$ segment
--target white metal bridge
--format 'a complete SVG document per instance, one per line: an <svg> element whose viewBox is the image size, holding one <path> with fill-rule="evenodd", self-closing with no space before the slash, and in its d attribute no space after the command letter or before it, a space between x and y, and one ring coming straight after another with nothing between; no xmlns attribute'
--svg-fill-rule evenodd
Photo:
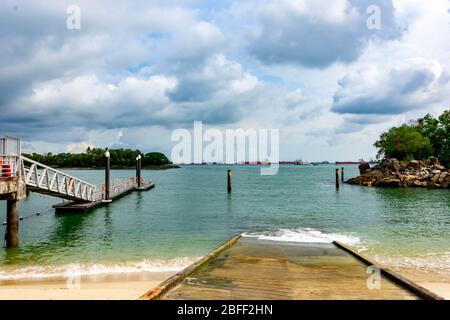
<svg viewBox="0 0 450 320"><path fill-rule="evenodd" d="M5 137L0 139L0 159L1 179L6 179L19 177L25 182L27 189L34 192L79 202L96 202L102 200L103 194L101 187L89 183L68 174L45 165L25 157L20 154L20 140L12 137Z"/></svg>
<svg viewBox="0 0 450 320"><path fill-rule="evenodd" d="M39 193L74 201L82 201L91 202L100 201L102 198L102 191L95 185L89 183L58 170L52 168L35 161L22 156L21 158L22 176L26 184L28 190Z"/></svg>

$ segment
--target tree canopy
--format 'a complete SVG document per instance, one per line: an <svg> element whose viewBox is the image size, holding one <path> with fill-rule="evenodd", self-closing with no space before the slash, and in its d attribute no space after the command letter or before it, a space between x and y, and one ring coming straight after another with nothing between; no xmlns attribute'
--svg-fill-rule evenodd
<svg viewBox="0 0 450 320"><path fill-rule="evenodd" d="M408 124L404 124L399 127L394 127L383 133L374 145L378 148L378 158L396 158L399 160L409 160L414 159L421 160L425 160L432 156L437 156L444 165L450 166L450 110L446 110L438 117L428 114L421 118Z"/></svg>
<svg viewBox="0 0 450 320"><path fill-rule="evenodd" d="M31 154L23 154L27 157L49 166L56 167L96 168L104 166L104 158L105 149L99 148L88 148L85 153L66 153L54 154L50 153L42 154L35 153ZM135 167L137 155L141 154L142 160L142 166L162 165L171 164L168 158L162 153L158 152L142 153L138 150L124 149L110 149L111 165L115 167Z"/></svg>

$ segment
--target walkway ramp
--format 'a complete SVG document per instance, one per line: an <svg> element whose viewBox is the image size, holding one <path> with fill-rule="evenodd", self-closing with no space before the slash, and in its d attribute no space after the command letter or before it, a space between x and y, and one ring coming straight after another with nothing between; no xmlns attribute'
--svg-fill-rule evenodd
<svg viewBox="0 0 450 320"><path fill-rule="evenodd" d="M78 202L93 202L100 201L102 197L102 192L94 185L72 176L63 172L22 156L21 155L22 167L22 175L28 190L39 193Z"/></svg>
<svg viewBox="0 0 450 320"><path fill-rule="evenodd" d="M305 300L314 299L322 300L349 299L369 299L382 300L387 299L404 300L427 299L441 299L439 296L381 267L380 289L369 289L368 279L371 275L366 268L373 263L340 243L321 244L276 242L237 236L203 259L167 280L141 297L141 299L190 299L194 300L219 299L227 300L240 299L248 300L287 299Z"/></svg>

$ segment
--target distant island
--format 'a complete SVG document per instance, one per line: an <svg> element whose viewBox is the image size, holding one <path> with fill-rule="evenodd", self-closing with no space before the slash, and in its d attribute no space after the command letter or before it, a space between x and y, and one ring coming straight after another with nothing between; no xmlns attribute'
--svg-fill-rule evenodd
<svg viewBox="0 0 450 320"><path fill-rule="evenodd" d="M105 164L105 149L99 148L89 148L83 153L62 153L56 154L50 153L40 154L36 153L28 154L22 154L26 157L46 165L56 168L103 168ZM120 169L134 168L136 164L136 157L140 154L142 158L142 169L152 169L157 170L162 169L179 168L179 166L172 163L163 153L157 152L143 153L139 150L123 149L109 149L111 160L111 168Z"/></svg>
<svg viewBox="0 0 450 320"><path fill-rule="evenodd" d="M366 163L359 165L360 176L348 180L347 183L371 186L414 187L439 188L446 189L450 187L450 110L446 110L437 118L429 114L420 119L411 121L398 127L394 127L386 132L382 133L378 141L374 144L378 149L378 155L379 163L372 168Z"/></svg>

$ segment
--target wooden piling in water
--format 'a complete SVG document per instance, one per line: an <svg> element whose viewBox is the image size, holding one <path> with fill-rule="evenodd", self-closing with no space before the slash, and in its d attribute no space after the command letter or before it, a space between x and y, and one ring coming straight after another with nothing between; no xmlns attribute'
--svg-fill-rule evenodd
<svg viewBox="0 0 450 320"><path fill-rule="evenodd" d="M20 220L19 211L19 200L13 199L15 200L7 200L7 215L6 238L6 247L18 247L19 243L19 218Z"/></svg>
<svg viewBox="0 0 450 320"><path fill-rule="evenodd" d="M227 189L228 193L231 193L232 191L232 171L233 170L229 169L227 171Z"/></svg>
<svg viewBox="0 0 450 320"><path fill-rule="evenodd" d="M109 201L110 199L110 154L108 150L106 150L105 155L105 195L104 199L105 201Z"/></svg>
<svg viewBox="0 0 450 320"><path fill-rule="evenodd" d="M138 155L136 158L136 180L138 190L140 187L141 189L141 155Z"/></svg>
<svg viewBox="0 0 450 320"><path fill-rule="evenodd" d="M344 182L344 167L341 167L341 181Z"/></svg>
<svg viewBox="0 0 450 320"><path fill-rule="evenodd" d="M339 188L340 187L339 174L339 168L336 168L336 173L335 177L336 183L336 188Z"/></svg>

